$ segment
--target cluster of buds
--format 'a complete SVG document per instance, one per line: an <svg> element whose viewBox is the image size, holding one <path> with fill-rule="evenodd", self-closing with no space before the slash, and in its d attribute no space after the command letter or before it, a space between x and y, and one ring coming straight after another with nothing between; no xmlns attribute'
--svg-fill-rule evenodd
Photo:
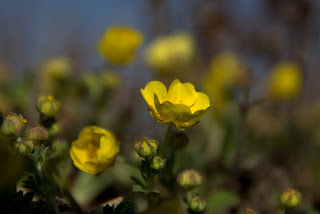
<svg viewBox="0 0 320 214"><path fill-rule="evenodd" d="M154 139L142 136L140 140L136 141L134 145L134 150L136 151L139 156L149 161L150 161L150 168L155 171L158 172L164 167L166 160L161 157L156 155L157 154L158 146L158 141Z"/></svg>
<svg viewBox="0 0 320 214"><path fill-rule="evenodd" d="M2 134L7 137L15 138L14 144L14 148L21 154L31 154L34 149L36 144L38 144L47 140L48 140L48 132L46 128L41 125L37 125L33 127L29 128L28 126L25 131L23 136L22 138L22 133L24 129L26 121L26 119L24 119L22 115L14 113L9 113L4 119L4 120L1 127Z"/></svg>

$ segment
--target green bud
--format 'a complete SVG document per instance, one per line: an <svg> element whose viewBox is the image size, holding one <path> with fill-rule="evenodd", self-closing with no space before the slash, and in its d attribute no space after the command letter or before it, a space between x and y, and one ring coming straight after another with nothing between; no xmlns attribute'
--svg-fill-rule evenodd
<svg viewBox="0 0 320 214"><path fill-rule="evenodd" d="M155 140L150 138L145 137L141 137L141 138L139 141L135 142L134 149L139 155L140 157L147 158L153 157L157 152L158 146L158 141Z"/></svg>
<svg viewBox="0 0 320 214"><path fill-rule="evenodd" d="M159 156L155 156L151 161L150 167L156 171L159 171L164 167L166 160L162 158Z"/></svg>
<svg viewBox="0 0 320 214"><path fill-rule="evenodd" d="M23 139L22 141L16 143L14 147L17 149L20 154L29 154L33 151L34 147L34 142L31 140L27 139Z"/></svg>
<svg viewBox="0 0 320 214"><path fill-rule="evenodd" d="M26 119L23 118L23 116L13 113L9 113L4 120L2 125L1 130L4 136L11 137L15 137L19 135L20 135L25 123L27 122Z"/></svg>
<svg viewBox="0 0 320 214"><path fill-rule="evenodd" d="M53 123L49 129L48 128L49 136L55 136L59 134L61 130L59 123L55 122L57 123Z"/></svg>
<svg viewBox="0 0 320 214"><path fill-rule="evenodd" d="M291 208L299 206L301 202L301 193L298 191L292 188L287 188L281 195L280 200L282 204L288 208Z"/></svg>
<svg viewBox="0 0 320 214"><path fill-rule="evenodd" d="M58 112L60 108L60 104L53 96L48 94L44 94L39 96L36 101L36 108L38 112L47 117L54 117Z"/></svg>
<svg viewBox="0 0 320 214"><path fill-rule="evenodd" d="M170 144L173 149L180 149L186 146L187 146L187 145L189 141L189 139L184 131L177 131L179 132L175 132L172 136L170 140Z"/></svg>
<svg viewBox="0 0 320 214"><path fill-rule="evenodd" d="M33 127L28 130L26 134L27 138L31 140L38 141L45 141L47 140L49 136L48 137L48 132L46 128L41 125L37 125Z"/></svg>
<svg viewBox="0 0 320 214"><path fill-rule="evenodd" d="M180 186L186 189L194 188L195 187L201 185L202 181L202 177L200 174L200 173L193 169L187 169L189 170L185 170L179 173L177 177L177 181Z"/></svg>
<svg viewBox="0 0 320 214"><path fill-rule="evenodd" d="M238 214L257 214L257 212L250 207L246 207L246 208L239 211Z"/></svg>
<svg viewBox="0 0 320 214"><path fill-rule="evenodd" d="M196 196L192 198L189 203L189 207L192 211L197 213L201 213L205 211L207 205L206 200L199 196Z"/></svg>

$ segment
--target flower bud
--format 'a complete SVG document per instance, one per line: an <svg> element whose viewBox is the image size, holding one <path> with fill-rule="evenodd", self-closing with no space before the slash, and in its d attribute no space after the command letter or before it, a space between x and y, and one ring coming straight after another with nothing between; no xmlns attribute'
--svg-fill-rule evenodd
<svg viewBox="0 0 320 214"><path fill-rule="evenodd" d="M28 130L26 135L28 139L36 141L45 141L47 140L49 136L48 137L48 132L46 128L41 125L37 125L33 127Z"/></svg>
<svg viewBox="0 0 320 214"><path fill-rule="evenodd" d="M298 191L292 188L287 188L282 194L280 198L281 203L285 206L289 208L291 208L299 206L301 202L301 193Z"/></svg>
<svg viewBox="0 0 320 214"><path fill-rule="evenodd" d="M193 212L200 213L204 212L206 208L207 202L206 204L206 200L199 196L194 196L196 197L193 197L189 203L189 207Z"/></svg>
<svg viewBox="0 0 320 214"><path fill-rule="evenodd" d="M246 207L245 209L240 210L238 214L257 214L257 212L250 207Z"/></svg>
<svg viewBox="0 0 320 214"><path fill-rule="evenodd" d="M55 136L59 134L61 130L59 123L56 122L55 124L54 122L48 130L49 136Z"/></svg>
<svg viewBox="0 0 320 214"><path fill-rule="evenodd" d="M14 147L17 149L20 154L28 154L32 152L34 148L34 142L31 140L27 139L23 139L23 140L17 143L16 143Z"/></svg>
<svg viewBox="0 0 320 214"><path fill-rule="evenodd" d="M189 142L189 138L187 136L184 131L177 131L179 132L175 132L171 137L170 142L170 146L174 149L180 149L186 146L187 146L188 142Z"/></svg>
<svg viewBox="0 0 320 214"><path fill-rule="evenodd" d="M44 94L45 95L40 95L37 99L36 104L36 108L38 111L38 112L47 117L51 117L55 116L58 112L60 108L60 104L59 103L52 95Z"/></svg>
<svg viewBox="0 0 320 214"><path fill-rule="evenodd" d="M158 141L155 140L150 138L144 137L142 137L139 141L135 142L134 149L141 157L146 158L152 157L157 153L158 145Z"/></svg>
<svg viewBox="0 0 320 214"><path fill-rule="evenodd" d="M162 158L159 156L155 156L152 160L150 166L150 167L156 171L159 171L164 167L166 160Z"/></svg>
<svg viewBox="0 0 320 214"><path fill-rule="evenodd" d="M10 137L14 137L18 136L21 132L23 128L25 123L27 122L26 119L24 119L22 115L13 113L11 113L7 115L3 122L1 129L4 136Z"/></svg>
<svg viewBox="0 0 320 214"><path fill-rule="evenodd" d="M185 170L179 173L177 177L177 181L180 186L186 189L188 189L201 185L202 181L202 177L200 174L200 173L193 169L187 169L189 170Z"/></svg>

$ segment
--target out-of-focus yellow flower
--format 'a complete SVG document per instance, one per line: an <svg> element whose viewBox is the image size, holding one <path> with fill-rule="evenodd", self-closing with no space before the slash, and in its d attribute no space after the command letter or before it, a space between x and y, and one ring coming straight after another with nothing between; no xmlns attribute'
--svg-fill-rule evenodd
<svg viewBox="0 0 320 214"><path fill-rule="evenodd" d="M149 106L149 111L152 117L158 120L159 123L169 123L174 124L177 128L181 129L187 127L195 125L200 117L206 113L210 106L210 101L207 95L201 92L196 92L193 84L189 83L181 83L179 79L175 79L171 84L168 90L168 92L164 84L158 81L152 81L147 84L144 89L141 90L142 95Z"/></svg>
<svg viewBox="0 0 320 214"><path fill-rule="evenodd" d="M116 64L124 64L129 63L133 59L136 49L141 45L143 38L140 32L134 29L124 26L113 26L107 29L102 38L98 44L98 50L103 57L109 61Z"/></svg>
<svg viewBox="0 0 320 214"><path fill-rule="evenodd" d="M247 75L244 69L241 68L241 64L237 57L233 53L229 52L222 52L213 57L210 67L210 71L204 82L205 89L215 102L215 107L219 110L223 109L230 100L230 95L235 86L243 85L247 79Z"/></svg>
<svg viewBox="0 0 320 214"><path fill-rule="evenodd" d="M194 58L195 52L195 46L194 42L192 38L189 34L183 32L179 32L172 35L165 36L161 36L151 42L145 53L145 58L147 63L151 68L155 70L161 74L166 74L179 71L184 71L188 69Z"/></svg>
<svg viewBox="0 0 320 214"><path fill-rule="evenodd" d="M101 76L102 83L105 88L112 89L117 88L119 86L120 80L119 76L117 75L118 74L112 71L108 70L106 71L104 71Z"/></svg>
<svg viewBox="0 0 320 214"><path fill-rule="evenodd" d="M302 80L302 76L300 68L296 63L292 62L284 62L277 64L272 70L269 81L269 91L271 96L278 99L283 99L285 100L290 99L296 97L299 93L301 86Z"/></svg>
<svg viewBox="0 0 320 214"><path fill-rule="evenodd" d="M40 75L42 87L46 90L53 90L54 87L56 87L57 81L64 80L70 75L72 67L71 62L67 57L60 56L56 57L53 57L49 59L42 65L41 70L41 77Z"/></svg>
<svg viewBox="0 0 320 214"><path fill-rule="evenodd" d="M93 126L88 126L83 129L79 134L78 139L72 142L70 151L70 155L72 159L75 166L79 169L85 172L92 174L96 174L100 173L104 171L111 166L115 158L119 151L119 145L116 140L115 137L111 131L99 127Z"/></svg>

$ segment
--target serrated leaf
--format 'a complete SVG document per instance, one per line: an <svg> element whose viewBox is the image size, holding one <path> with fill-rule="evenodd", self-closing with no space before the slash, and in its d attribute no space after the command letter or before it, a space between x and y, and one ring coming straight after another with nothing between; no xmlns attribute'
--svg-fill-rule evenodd
<svg viewBox="0 0 320 214"><path fill-rule="evenodd" d="M31 189L34 191L43 195L46 197L50 197L51 198L55 197L55 196L57 192L55 186L49 180L45 178L41 179L38 177L30 176L26 179L28 180L23 181L24 184L23 187Z"/></svg>
<svg viewBox="0 0 320 214"><path fill-rule="evenodd" d="M130 176L130 177L135 183L136 184L142 186L140 187L145 187L145 184L139 179L133 176Z"/></svg>
<svg viewBox="0 0 320 214"><path fill-rule="evenodd" d="M115 210L115 214L134 214L135 211L133 202L129 201L124 201L122 202L117 206Z"/></svg>
<svg viewBox="0 0 320 214"><path fill-rule="evenodd" d="M106 205L103 209L103 214L134 214L135 212L134 206L133 202L129 201L122 201L115 209L113 204L111 207L110 205Z"/></svg>
<svg viewBox="0 0 320 214"><path fill-rule="evenodd" d="M114 205L110 206L108 203L103 209L103 214L114 214L115 208L114 210Z"/></svg>
<svg viewBox="0 0 320 214"><path fill-rule="evenodd" d="M147 193L147 192L144 188L139 185L133 185L133 192L140 192Z"/></svg>

